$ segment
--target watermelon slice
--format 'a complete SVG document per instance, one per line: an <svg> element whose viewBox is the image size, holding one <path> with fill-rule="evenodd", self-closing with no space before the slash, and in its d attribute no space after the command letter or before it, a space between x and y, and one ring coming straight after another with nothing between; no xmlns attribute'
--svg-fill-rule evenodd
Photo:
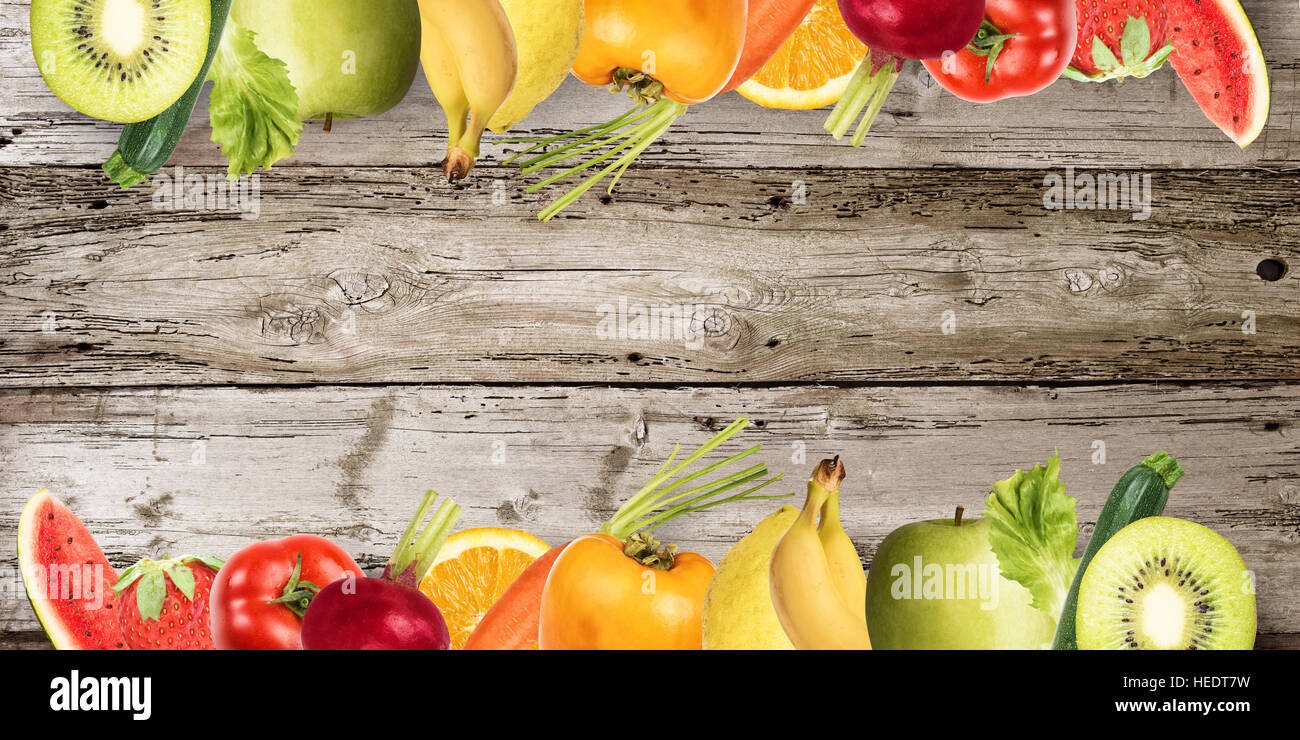
<svg viewBox="0 0 1300 740"><path fill-rule="evenodd" d="M28 501L19 520L17 549L26 591L36 614L56 649L127 649L116 611L116 594L112 587L117 579L116 573L87 529L71 510L47 491L43 489Z"/></svg>
<svg viewBox="0 0 1300 740"><path fill-rule="evenodd" d="M1174 52L1170 60L1185 86L1211 121L1243 148L1255 140L1261 132L1268 116L1270 95L1266 63L1252 24L1237 0L1167 0Z"/></svg>

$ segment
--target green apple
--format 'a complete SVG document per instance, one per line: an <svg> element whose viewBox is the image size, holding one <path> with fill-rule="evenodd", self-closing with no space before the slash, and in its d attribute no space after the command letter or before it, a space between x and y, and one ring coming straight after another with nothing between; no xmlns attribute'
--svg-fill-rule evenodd
<svg viewBox="0 0 1300 740"><path fill-rule="evenodd" d="M393 107L403 98L413 81L419 61L421 25L417 0L235 0L230 14L237 24L255 32L255 43L261 51L284 62L299 97L299 114L302 120L325 118L352 118L379 114Z"/></svg>
<svg viewBox="0 0 1300 740"><path fill-rule="evenodd" d="M865 613L873 649L1045 649L1053 638L1055 619L1031 606L1029 590L1001 576L996 556L990 548L988 520L961 520L960 513L952 519L922 521L904 525L887 536L879 547L869 570Z"/></svg>

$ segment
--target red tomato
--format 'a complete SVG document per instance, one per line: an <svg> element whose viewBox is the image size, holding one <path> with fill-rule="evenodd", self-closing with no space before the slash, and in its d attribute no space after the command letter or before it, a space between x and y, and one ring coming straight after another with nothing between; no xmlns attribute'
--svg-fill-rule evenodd
<svg viewBox="0 0 1300 740"><path fill-rule="evenodd" d="M926 68L943 87L958 97L973 102L988 102L1036 93L1053 83L1070 63L1077 42L1076 7L1075 0L987 0L984 24L971 44L954 54L923 62Z"/></svg>
<svg viewBox="0 0 1300 740"><path fill-rule="evenodd" d="M302 649L300 633L302 614L314 592L334 581L349 576L364 577L362 570L346 551L326 539L312 535L296 535L287 538L253 544L244 548L227 560L213 584L209 598L212 636L216 649L271 649L294 650ZM295 568L301 558L301 568L296 588L289 589ZM289 603L270 603L291 593L297 594Z"/></svg>

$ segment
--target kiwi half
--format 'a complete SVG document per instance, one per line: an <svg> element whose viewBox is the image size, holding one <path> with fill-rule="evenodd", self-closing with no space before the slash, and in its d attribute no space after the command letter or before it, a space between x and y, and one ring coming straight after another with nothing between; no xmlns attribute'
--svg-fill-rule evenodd
<svg viewBox="0 0 1300 740"><path fill-rule="evenodd" d="M1201 524L1170 517L1147 517L1124 527L1099 550L1085 572L1080 587L1076 619L1079 649L1250 649L1255 641L1256 609L1253 582L1242 558L1228 540Z"/></svg>
<svg viewBox="0 0 1300 740"><path fill-rule="evenodd" d="M205 60L211 16L210 0L33 0L31 7L31 36L35 60L48 86L63 101L81 113L104 120L127 123L149 119L166 109L190 87Z"/></svg>

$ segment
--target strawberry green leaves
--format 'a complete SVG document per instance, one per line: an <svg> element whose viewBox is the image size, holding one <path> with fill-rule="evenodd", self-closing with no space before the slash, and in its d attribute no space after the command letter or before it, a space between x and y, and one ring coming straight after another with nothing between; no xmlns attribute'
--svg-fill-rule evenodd
<svg viewBox="0 0 1300 740"><path fill-rule="evenodd" d="M1120 44L1123 63L1129 67L1136 67L1149 57L1151 50L1151 39L1149 26L1144 19L1140 19L1129 16L1125 25ZM1094 39L1094 56L1096 43L1099 39Z"/></svg>
<svg viewBox="0 0 1300 740"><path fill-rule="evenodd" d="M250 174L260 167L269 169L274 163L293 154L301 134L302 123L298 118L298 95L290 80L287 67L283 62L267 55L257 48L253 33L230 20L208 77L215 83L210 96L209 113L213 142L220 145L228 161L228 175L233 179L242 174Z"/></svg>
<svg viewBox="0 0 1300 740"><path fill-rule="evenodd" d="M169 579L187 600L193 600L196 583L190 563L199 563L217 572L224 565L223 560L209 556L185 556L159 561L145 559L134 564L123 573L113 588L120 595L134 584L137 609L145 619L157 621L166 600Z"/></svg>
<svg viewBox="0 0 1300 740"><path fill-rule="evenodd" d="M1120 70L1122 66L1119 60L1106 44L1099 38L1094 37L1092 45L1092 52L1093 62L1096 67L1103 72L1112 73Z"/></svg>
<svg viewBox="0 0 1300 740"><path fill-rule="evenodd" d="M1064 76L1074 80L1099 82L1130 77L1144 78L1160 68L1174 51L1173 43L1168 43L1166 31L1167 19L1163 3L1144 2L1137 10L1138 14L1127 14L1116 39L1114 23L1108 20L1114 9L1107 6L1116 4L1120 0L1112 0L1089 6L1098 17L1088 18L1081 6L1078 20L1080 32L1079 47L1071 66L1065 70ZM1094 34L1089 38L1083 34Z"/></svg>
<svg viewBox="0 0 1300 740"><path fill-rule="evenodd" d="M166 566L162 572L171 580L187 599L192 600L194 592L195 582L194 576L192 571L189 567L182 565Z"/></svg>
<svg viewBox="0 0 1300 740"><path fill-rule="evenodd" d="M1011 478L996 483L986 502L985 517L990 523L990 545L996 556L1003 576L1019 583L1031 592L1034 607L1057 618L1079 563L1073 556L1077 541L1076 499L1065 495L1065 485L1059 481L1060 457L1055 454L1045 466L1037 465L1027 472L1018 470Z"/></svg>

